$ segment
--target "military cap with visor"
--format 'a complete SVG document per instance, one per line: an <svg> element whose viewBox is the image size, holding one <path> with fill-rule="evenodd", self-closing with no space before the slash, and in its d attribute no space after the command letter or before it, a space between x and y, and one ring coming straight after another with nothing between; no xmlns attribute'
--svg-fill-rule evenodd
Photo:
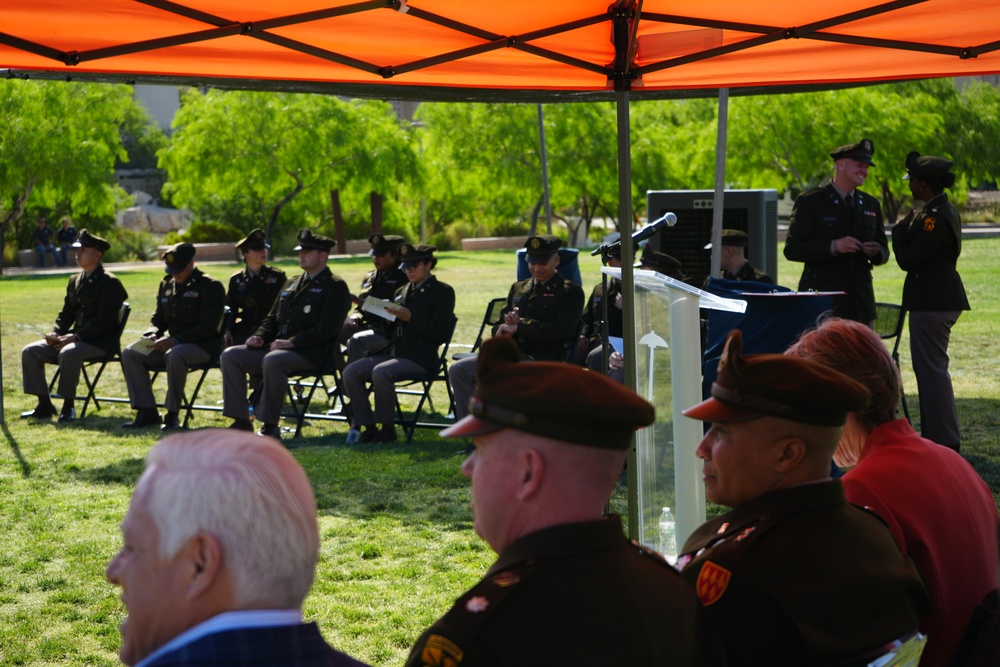
<svg viewBox="0 0 1000 667"><path fill-rule="evenodd" d="M873 142L866 138L855 144L847 145L837 148L830 153L830 157L836 160L847 158L872 166L876 166L872 159L874 152Z"/></svg>
<svg viewBox="0 0 1000 667"><path fill-rule="evenodd" d="M651 267L658 272L667 275L674 273L679 273L682 266L681 262L668 254L654 250L648 243L643 249L639 259L634 265L635 268L646 266Z"/></svg>
<svg viewBox="0 0 1000 667"><path fill-rule="evenodd" d="M166 265L165 269L168 274L173 275L181 273L188 267L193 260L196 254L196 248L192 243L183 242L170 247L164 253L162 258Z"/></svg>
<svg viewBox="0 0 1000 667"><path fill-rule="evenodd" d="M433 253L438 249L434 246L426 244L415 244L404 243L399 246L399 256L402 268L407 268L415 266L425 262L431 262L434 258Z"/></svg>
<svg viewBox="0 0 1000 667"><path fill-rule="evenodd" d="M75 248L88 247L96 249L105 254L110 247L110 243L105 239L90 233L87 229L82 229L76 242L71 245Z"/></svg>
<svg viewBox="0 0 1000 667"><path fill-rule="evenodd" d="M256 228L249 233L246 237L238 242L236 246L240 251L244 253L255 250L265 250L271 247L266 241L265 233L262 229Z"/></svg>
<svg viewBox="0 0 1000 667"><path fill-rule="evenodd" d="M731 229L723 229L721 233L721 246L742 247L747 247L749 240L749 235L745 232L741 230ZM714 245L710 242L704 246L705 250L711 249Z"/></svg>
<svg viewBox="0 0 1000 667"><path fill-rule="evenodd" d="M920 155L917 151L912 151L907 155L905 163L907 173L902 179L909 180L913 177L927 176L941 174L949 172L954 162L941 157L929 155Z"/></svg>
<svg viewBox="0 0 1000 667"><path fill-rule="evenodd" d="M398 235L385 235L376 233L369 236L368 241L371 246L370 255L379 255L387 253L397 253L401 244L405 243L405 237Z"/></svg>
<svg viewBox="0 0 1000 667"><path fill-rule="evenodd" d="M477 389L470 403L470 414L440 434L445 437L474 437L507 428L575 444L606 449L624 450L630 447L635 429L650 425L655 419L654 407L631 390L604 375L565 363L536 361L522 362L520 348L510 337L494 337L482 343L477 361Z"/></svg>
<svg viewBox="0 0 1000 667"><path fill-rule="evenodd" d="M760 354L742 355L742 335L739 329L730 332L718 365L718 376L712 386L710 398L683 411L684 415L698 420L723 423L748 421L767 415L801 423L823 426L843 426L848 413L865 409L870 402L870 393L866 387L846 375L814 361L778 354Z"/></svg>
<svg viewBox="0 0 1000 667"><path fill-rule="evenodd" d="M297 235L298 245L292 249L295 251L308 250L319 250L329 252L336 243L334 239L321 235L312 233L311 230L304 229Z"/></svg>
<svg viewBox="0 0 1000 667"><path fill-rule="evenodd" d="M527 261L530 263L543 263L548 261L551 257L557 253L562 244L562 240L553 235L547 234L532 236L527 239L524 245L526 249Z"/></svg>

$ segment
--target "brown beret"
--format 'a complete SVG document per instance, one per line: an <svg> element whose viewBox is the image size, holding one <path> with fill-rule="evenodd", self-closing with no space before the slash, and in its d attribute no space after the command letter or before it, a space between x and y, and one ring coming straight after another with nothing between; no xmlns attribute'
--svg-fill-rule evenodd
<svg viewBox="0 0 1000 667"><path fill-rule="evenodd" d="M470 402L470 415L440 433L446 437L470 437L506 428L510 428L570 443L609 449L624 450L630 447L635 429L651 424L655 418L654 407L631 390L601 374L565 363L534 361L522 362L520 349L510 337L496 337L483 342L477 362L477 387L475 396Z"/></svg>
<svg viewBox="0 0 1000 667"><path fill-rule="evenodd" d="M869 405L870 393L862 384L839 372L813 361L777 354L758 354L741 356L742 346L741 331L733 330L728 336L718 367L718 376L712 387L710 398L682 412L686 416L704 421L721 422L741 422L764 416L773 416L792 421L823 426L843 426L848 413L865 409Z"/></svg>

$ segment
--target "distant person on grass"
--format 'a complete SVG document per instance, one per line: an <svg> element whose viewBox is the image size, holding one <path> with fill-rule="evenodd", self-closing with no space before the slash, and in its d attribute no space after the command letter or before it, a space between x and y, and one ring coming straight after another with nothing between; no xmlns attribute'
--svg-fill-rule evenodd
<svg viewBox="0 0 1000 667"><path fill-rule="evenodd" d="M291 454L274 440L235 430L207 429L174 435L156 444L147 456L145 471L137 482L130 507L122 524L123 547L107 566L107 580L121 588L127 616L121 627L120 661L134 667L198 666L241 667L362 667L360 663L328 646L315 623L303 623L301 607L313 581L319 548L316 504L307 475Z"/></svg>

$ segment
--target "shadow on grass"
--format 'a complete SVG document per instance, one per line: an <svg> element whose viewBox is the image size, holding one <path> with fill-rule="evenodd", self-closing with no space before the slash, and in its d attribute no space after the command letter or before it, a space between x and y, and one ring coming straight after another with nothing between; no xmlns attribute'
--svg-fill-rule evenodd
<svg viewBox="0 0 1000 667"><path fill-rule="evenodd" d="M130 458L107 464L100 467L77 470L73 473L79 480L95 484L103 484L107 485L118 484L131 487L136 483L144 468L144 460L137 458Z"/></svg>
<svg viewBox="0 0 1000 667"><path fill-rule="evenodd" d="M31 467L22 454L18 443L10 431L6 423L2 424L2 431L9 445L11 450L19 464L21 468L22 474L26 478L31 476Z"/></svg>

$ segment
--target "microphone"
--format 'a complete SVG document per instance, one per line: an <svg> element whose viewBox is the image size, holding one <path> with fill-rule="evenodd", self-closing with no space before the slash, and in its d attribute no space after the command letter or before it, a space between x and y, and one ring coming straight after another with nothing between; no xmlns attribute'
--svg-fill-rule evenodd
<svg viewBox="0 0 1000 667"><path fill-rule="evenodd" d="M647 239L658 232L665 226L673 227L677 222L677 215L672 212L668 212L659 218L638 231L633 233L631 237L633 246ZM590 253L593 256L601 253L604 248L611 248L620 245L621 239L605 246L600 246Z"/></svg>

